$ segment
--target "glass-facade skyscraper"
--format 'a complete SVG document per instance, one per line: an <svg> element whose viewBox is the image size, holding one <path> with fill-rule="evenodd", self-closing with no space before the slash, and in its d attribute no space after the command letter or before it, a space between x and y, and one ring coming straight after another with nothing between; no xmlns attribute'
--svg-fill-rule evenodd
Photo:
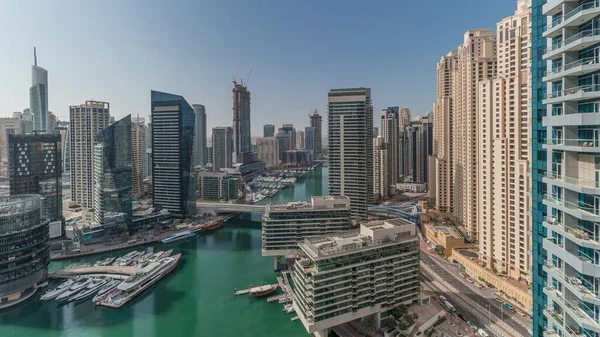
<svg viewBox="0 0 600 337"><path fill-rule="evenodd" d="M194 165L206 165L206 156L207 138L207 134L206 115L205 106L200 104L192 104L195 113L194 142Z"/></svg>
<svg viewBox="0 0 600 337"><path fill-rule="evenodd" d="M32 67L32 84L29 91L30 93L30 109L34 122L34 131L39 131L44 132L48 130L49 119L48 104L48 71L38 66L36 52L34 47L34 64Z"/></svg>
<svg viewBox="0 0 600 337"><path fill-rule="evenodd" d="M131 224L132 214L132 142L131 115L128 116L107 127L97 135L94 151L94 194L93 198L94 208L94 220L103 225L106 231L113 232L123 230Z"/></svg>
<svg viewBox="0 0 600 337"><path fill-rule="evenodd" d="M10 195L33 194L41 195L43 217L51 221L61 220L63 216L62 207L62 174L61 135L40 134L20 135L9 134L8 139L8 168Z"/></svg>
<svg viewBox="0 0 600 337"><path fill-rule="evenodd" d="M193 109L182 96L156 91L151 91L152 149L152 164L153 198L154 208L158 210L167 209L173 216L183 218L195 214L195 188L193 166L193 149L195 114Z"/></svg>

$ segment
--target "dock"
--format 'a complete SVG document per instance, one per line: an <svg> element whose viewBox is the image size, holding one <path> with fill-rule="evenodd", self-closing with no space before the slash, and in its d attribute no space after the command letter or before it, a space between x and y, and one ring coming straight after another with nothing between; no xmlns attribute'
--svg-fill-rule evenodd
<svg viewBox="0 0 600 337"><path fill-rule="evenodd" d="M234 289L234 295L236 295L236 296L250 293L250 290L255 287L269 286L274 287L279 285L277 284L271 284L273 285L267 284L263 284L265 285L254 286L250 285L247 289L244 289L240 290Z"/></svg>
<svg viewBox="0 0 600 337"><path fill-rule="evenodd" d="M248 294L250 290L250 288L242 290L235 290L234 294L237 296L240 295L244 294Z"/></svg>
<svg viewBox="0 0 600 337"><path fill-rule="evenodd" d="M267 302L270 302L277 301L286 297L288 295L286 294L281 294L279 295L278 295L267 298Z"/></svg>

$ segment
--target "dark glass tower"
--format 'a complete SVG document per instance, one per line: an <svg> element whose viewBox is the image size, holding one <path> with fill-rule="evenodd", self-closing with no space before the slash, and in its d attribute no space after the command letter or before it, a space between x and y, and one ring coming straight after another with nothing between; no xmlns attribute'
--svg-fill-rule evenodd
<svg viewBox="0 0 600 337"><path fill-rule="evenodd" d="M40 134L18 135L10 134L8 138L8 171L9 177L10 195L31 194L41 194L43 217L51 221L61 220L63 216L62 211L62 185L61 180L62 172L61 135Z"/></svg>
<svg viewBox="0 0 600 337"><path fill-rule="evenodd" d="M152 143L152 157L153 203L156 210L166 209L171 212L174 216L183 218L195 214L195 187L192 162L195 115L194 110L182 96L155 91L151 91Z"/></svg>
<svg viewBox="0 0 600 337"><path fill-rule="evenodd" d="M117 232L123 230L131 224L132 214L132 147L131 116L129 115L106 128L97 135L94 150L94 194L93 198L94 208L94 220L103 225L106 232Z"/></svg>

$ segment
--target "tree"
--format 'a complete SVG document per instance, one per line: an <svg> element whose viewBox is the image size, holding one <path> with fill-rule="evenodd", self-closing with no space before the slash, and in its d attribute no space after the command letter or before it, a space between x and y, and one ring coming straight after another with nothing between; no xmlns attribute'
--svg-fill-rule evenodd
<svg viewBox="0 0 600 337"><path fill-rule="evenodd" d="M445 248L441 245L436 245L436 246L434 250L440 255L444 255L445 252Z"/></svg>

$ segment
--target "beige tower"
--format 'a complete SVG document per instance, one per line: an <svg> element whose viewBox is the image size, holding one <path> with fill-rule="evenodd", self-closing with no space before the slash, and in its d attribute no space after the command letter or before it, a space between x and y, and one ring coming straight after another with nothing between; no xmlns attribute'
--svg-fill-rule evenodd
<svg viewBox="0 0 600 337"><path fill-rule="evenodd" d="M531 13L524 0L519 0L517 10L513 16L506 18L497 24L497 77L479 82L478 103L479 112L478 145L478 223L480 228L478 238L481 257L486 263L513 278L530 281L531 258L528 253L532 246L527 232L531 229L529 213L531 201L529 195L531 182L529 177L530 153L527 146L530 135L529 123L531 116L531 109L529 105L531 94L528 84L532 75L528 65L531 61L528 44L531 40Z"/></svg>
<svg viewBox="0 0 600 337"><path fill-rule="evenodd" d="M260 160L265 162L268 167L274 167L278 166L279 162L279 151L278 142L276 137L261 137L256 139L256 151L258 154Z"/></svg>
<svg viewBox="0 0 600 337"><path fill-rule="evenodd" d="M455 176L453 183L454 189L454 201L453 211L457 220L465 227L471 238L478 238L477 213L477 175L478 171L477 152L478 135L477 131L480 117L477 110L478 104L477 95L478 83L488 78L496 76L496 38L493 34L492 29L468 30L464 35L464 43L457 49L458 62L453 74L453 86L452 91L454 120L452 125L453 139L453 169Z"/></svg>
<svg viewBox="0 0 600 337"><path fill-rule="evenodd" d="M391 179L390 175L393 171L390 169L391 163L390 144L384 141L383 137L380 136L373 139L373 194L375 199L385 198L389 197L390 191L390 183Z"/></svg>
<svg viewBox="0 0 600 337"><path fill-rule="evenodd" d="M453 74L457 66L458 60L458 56L457 51L452 51L441 58L437 65L437 99L434 104L433 145L432 155L430 158L429 168L430 176L430 198L438 210L444 212L453 212L453 190L454 172L452 169L454 163L453 156L454 145L452 129L454 119L453 102Z"/></svg>

